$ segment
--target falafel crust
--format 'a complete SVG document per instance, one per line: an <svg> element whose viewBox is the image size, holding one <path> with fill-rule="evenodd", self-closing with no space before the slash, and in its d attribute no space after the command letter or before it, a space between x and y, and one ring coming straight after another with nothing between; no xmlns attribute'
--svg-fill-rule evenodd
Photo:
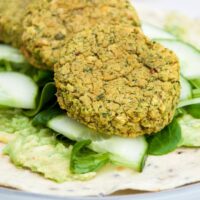
<svg viewBox="0 0 200 200"><path fill-rule="evenodd" d="M66 0L41 0L31 4L25 17L24 25L23 44L22 50L26 57L33 66L41 67L53 70L53 65L59 61L59 51L72 37L76 33L101 23L106 24L116 25L120 24L136 26L140 26L140 22L137 13L128 0Z"/></svg>
<svg viewBox="0 0 200 200"><path fill-rule="evenodd" d="M1 0L0 3L0 41L4 42L8 44L12 44L14 47L18 47L19 48L21 44L21 37L23 32L22 23L25 13L25 11L31 0Z"/></svg>
<svg viewBox="0 0 200 200"><path fill-rule="evenodd" d="M173 52L165 48L159 44L150 40L144 36L140 29L129 26L97 26L92 29L85 30L75 35L66 48L62 48L60 63L55 66L55 79L57 90L58 101L62 109L66 110L69 116L97 131L111 135L118 135L128 137L135 137L141 135L154 133L159 131L167 125L172 120L179 98L180 91L179 74L179 63L177 58Z"/></svg>

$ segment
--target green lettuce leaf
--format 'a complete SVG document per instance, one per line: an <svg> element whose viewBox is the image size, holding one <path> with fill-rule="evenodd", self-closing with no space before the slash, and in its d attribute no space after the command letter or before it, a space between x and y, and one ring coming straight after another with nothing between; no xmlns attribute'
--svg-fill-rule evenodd
<svg viewBox="0 0 200 200"><path fill-rule="evenodd" d="M90 172L96 171L101 168L109 162L109 154L107 153L96 153L86 148L87 146L91 144L91 141L89 140L84 140L86 141L81 141L76 143L73 147L71 156L70 167L71 171L76 174L84 174Z"/></svg>

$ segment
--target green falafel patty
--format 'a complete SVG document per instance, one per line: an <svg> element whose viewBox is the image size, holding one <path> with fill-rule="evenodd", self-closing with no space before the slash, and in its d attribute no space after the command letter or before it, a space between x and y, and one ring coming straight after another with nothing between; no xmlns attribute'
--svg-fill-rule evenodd
<svg viewBox="0 0 200 200"><path fill-rule="evenodd" d="M91 128L103 133L128 137L134 137L139 135L155 133L159 131L171 122L179 99L180 90L179 75L179 63L175 54L157 43L150 40L144 36L140 29L129 26L97 26L92 29L85 30L75 35L66 48L62 48L62 57L59 64L55 65L55 80L58 91L57 93L58 101L62 109L66 110L68 115Z"/></svg>
<svg viewBox="0 0 200 200"><path fill-rule="evenodd" d="M37 1L30 6L25 17L24 28L25 30L23 36L23 51L27 58L29 62L35 66L40 67L44 67L52 70L55 63L59 62L60 54L60 50L71 38L74 34L85 29L101 23L114 25L117 24L126 24L136 26L140 26L140 22L135 10L132 6L128 0L93 0L95 1L87 0L52 0L54 1L43 0Z"/></svg>

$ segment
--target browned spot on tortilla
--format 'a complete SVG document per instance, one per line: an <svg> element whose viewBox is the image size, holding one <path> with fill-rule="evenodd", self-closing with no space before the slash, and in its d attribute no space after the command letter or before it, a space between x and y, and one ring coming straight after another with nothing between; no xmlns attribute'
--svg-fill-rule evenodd
<svg viewBox="0 0 200 200"><path fill-rule="evenodd" d="M125 167L120 166L115 169L118 171L122 171L126 169Z"/></svg>

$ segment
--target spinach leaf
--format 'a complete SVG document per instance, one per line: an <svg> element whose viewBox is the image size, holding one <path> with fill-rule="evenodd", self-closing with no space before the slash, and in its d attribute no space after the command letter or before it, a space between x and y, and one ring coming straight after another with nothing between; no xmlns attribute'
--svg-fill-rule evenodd
<svg viewBox="0 0 200 200"><path fill-rule="evenodd" d="M109 154L107 153L96 153L86 148L92 142L89 140L84 140L86 141L81 141L76 143L73 147L71 156L70 165L70 169L72 173L78 174L82 174L90 172L96 171L101 168L106 164L109 162Z"/></svg>
<svg viewBox="0 0 200 200"><path fill-rule="evenodd" d="M185 108L188 114L189 114L195 118L199 119L200 117L200 104L192 104L194 105L190 105L186 107Z"/></svg>
<svg viewBox="0 0 200 200"><path fill-rule="evenodd" d="M55 84L52 82L48 83L44 86L44 87L41 93L40 97L37 101L37 105L36 109L32 110L25 111L24 114L30 117L32 117L36 115L38 113L39 113L42 108L44 108L44 106L51 102L56 102L56 95L55 97L56 89Z"/></svg>
<svg viewBox="0 0 200 200"><path fill-rule="evenodd" d="M53 82L53 72L44 70L40 70L33 68L35 69L33 73L33 71L29 73L32 77L35 82L40 86L43 86L50 82Z"/></svg>
<svg viewBox="0 0 200 200"><path fill-rule="evenodd" d="M49 120L50 120L59 115L63 114L63 111L59 108L57 104L55 105L54 105L50 108L41 112L34 117L32 121L32 124L35 126L41 125L46 126Z"/></svg>
<svg viewBox="0 0 200 200"><path fill-rule="evenodd" d="M169 125L159 132L154 135L149 137L148 140L149 146L148 153L151 155L163 155L168 153L171 152L177 148L181 140L181 129L176 119L174 119Z"/></svg>
<svg viewBox="0 0 200 200"><path fill-rule="evenodd" d="M175 113L175 117L179 117L184 115L187 114L186 110L183 108L177 108Z"/></svg>

